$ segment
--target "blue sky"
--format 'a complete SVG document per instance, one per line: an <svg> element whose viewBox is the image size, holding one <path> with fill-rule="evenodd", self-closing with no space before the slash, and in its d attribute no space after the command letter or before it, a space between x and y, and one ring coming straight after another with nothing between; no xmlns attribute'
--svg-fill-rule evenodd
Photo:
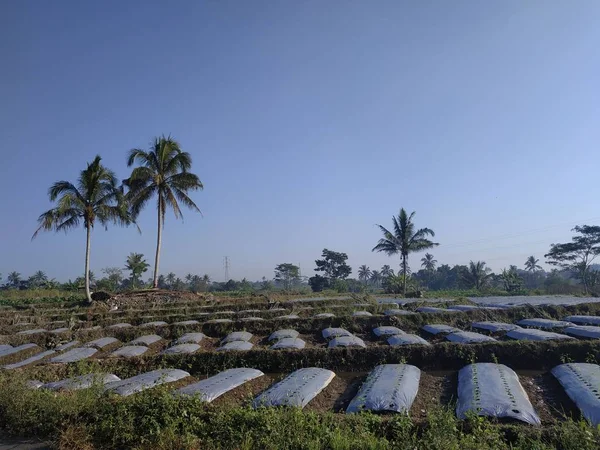
<svg viewBox="0 0 600 450"><path fill-rule="evenodd" d="M398 259L370 252L379 237L376 222L388 226L400 207L417 211L416 224L434 229L440 246L433 252L438 262L452 264L484 259L495 270L513 264L521 266L530 253L542 259L550 243L570 240L570 228L579 223L600 224L597 177L600 160L599 26L600 3L594 0L573 2L379 1L176 1L39 2L27 1L3 2L0 13L2 163L0 167L0 274L16 270L27 276L39 268L61 280L83 273L85 234L83 229L64 234L45 233L30 242L38 214L50 207L46 189L57 179L73 180L96 154L123 179L128 173L124 156L131 147L147 147L153 136L171 133L192 156L194 169L206 187L194 196L205 217L188 211L182 223L167 215L160 272L207 273L217 280L223 279L223 256L230 256L232 277L270 278L277 262L300 263L304 274L310 275L323 247L348 253L354 276L359 265L398 267ZM141 236L132 228L95 229L92 240L92 270L123 265L128 252L143 252L153 262L156 230L155 210L147 209L140 218ZM411 259L415 269L422 254Z"/></svg>

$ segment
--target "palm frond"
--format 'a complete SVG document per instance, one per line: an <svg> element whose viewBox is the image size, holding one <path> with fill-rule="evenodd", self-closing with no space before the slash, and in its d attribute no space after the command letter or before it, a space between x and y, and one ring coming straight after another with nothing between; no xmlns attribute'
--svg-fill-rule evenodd
<svg viewBox="0 0 600 450"><path fill-rule="evenodd" d="M74 196L78 198L82 201L85 201L82 194L80 192L73 184L67 181L58 181L51 186L48 191L48 194L51 201L55 201L59 195L68 194Z"/></svg>
<svg viewBox="0 0 600 450"><path fill-rule="evenodd" d="M198 212L202 215L201 211L198 207L193 200L191 200L187 194L181 190L173 186L172 190L178 200L190 209L194 210Z"/></svg>

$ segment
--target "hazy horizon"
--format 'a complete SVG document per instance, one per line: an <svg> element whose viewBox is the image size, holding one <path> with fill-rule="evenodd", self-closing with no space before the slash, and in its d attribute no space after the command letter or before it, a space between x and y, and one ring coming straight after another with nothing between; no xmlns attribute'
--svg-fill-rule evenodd
<svg viewBox="0 0 600 450"><path fill-rule="evenodd" d="M440 246L430 251L439 264L462 264L483 259L495 272L513 263L521 268L529 254L543 261L551 243L570 241L575 224L600 224L597 208L600 129L596 124L600 109L597 83L600 65L595 47L600 37L598 2L425 2L413 4L383 0L379 2L312 1L298 2L115 2L6 2L0 15L4 69L0 77L3 102L0 117L4 138L0 196L0 271L4 279L13 269L27 276L40 269L61 281L84 274L85 230L81 228L65 234L43 233L31 242L39 214L51 207L46 191L55 180L74 180L97 153L121 179L127 177L126 152L133 147L147 148L154 135L172 134L193 157L192 171L204 182L205 191L191 194L205 216L185 210L183 223L167 212L159 272L209 274L214 281L224 280L223 256L230 257L230 279L273 277L274 266L285 261L301 265L303 275L311 275L323 248L347 253L356 278L358 265L399 267L399 258L370 252L381 236L375 224L391 227L391 218L402 208L416 212L415 226L433 228ZM141 235L133 228L97 227L92 235L91 268L98 277L106 266L123 267L129 252L143 253L149 263L154 264L156 215L152 201L140 217ZM418 269L422 253L408 259L413 270Z"/></svg>

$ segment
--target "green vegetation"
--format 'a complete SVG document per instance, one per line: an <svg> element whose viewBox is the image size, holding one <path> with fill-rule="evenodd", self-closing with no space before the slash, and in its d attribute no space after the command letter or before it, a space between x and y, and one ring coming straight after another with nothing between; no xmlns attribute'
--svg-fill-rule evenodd
<svg viewBox="0 0 600 450"><path fill-rule="evenodd" d="M147 271L150 266L144 259L144 255L140 253L131 253L128 257L126 261L125 269L131 272L130 278L131 288L135 289L139 281L141 275Z"/></svg>
<svg viewBox="0 0 600 450"><path fill-rule="evenodd" d="M288 291L295 285L299 282L300 278L300 268L297 266L290 263L283 263L275 266L275 281L281 284L284 290Z"/></svg>

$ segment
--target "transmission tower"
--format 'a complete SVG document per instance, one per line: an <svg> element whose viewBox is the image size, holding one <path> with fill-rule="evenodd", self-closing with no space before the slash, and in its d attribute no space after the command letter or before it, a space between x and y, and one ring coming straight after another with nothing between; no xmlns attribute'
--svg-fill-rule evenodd
<svg viewBox="0 0 600 450"><path fill-rule="evenodd" d="M225 277L225 282L229 281L229 272L230 266L229 257L225 255L223 264Z"/></svg>

